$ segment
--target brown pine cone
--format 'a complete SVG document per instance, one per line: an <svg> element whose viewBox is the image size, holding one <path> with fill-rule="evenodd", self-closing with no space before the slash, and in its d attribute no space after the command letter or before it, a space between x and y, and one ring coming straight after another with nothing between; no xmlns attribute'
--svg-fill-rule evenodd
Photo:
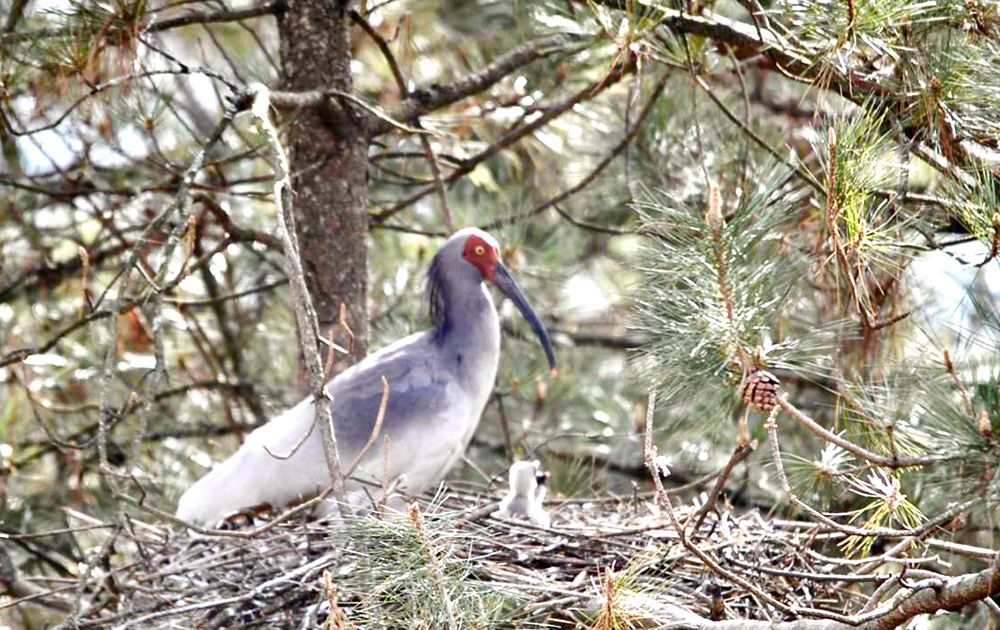
<svg viewBox="0 0 1000 630"><path fill-rule="evenodd" d="M781 383L773 374L765 370L759 369L750 375L743 387L741 397L745 404L766 413L771 411L778 403L778 391Z"/></svg>

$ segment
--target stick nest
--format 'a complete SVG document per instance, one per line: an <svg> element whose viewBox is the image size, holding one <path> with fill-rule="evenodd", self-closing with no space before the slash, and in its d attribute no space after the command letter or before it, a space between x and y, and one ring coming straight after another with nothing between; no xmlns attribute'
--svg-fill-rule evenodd
<svg viewBox="0 0 1000 630"><path fill-rule="evenodd" d="M866 581L869 593L883 577L852 575L851 562L841 559L835 544L842 536L825 532L808 523L764 519L758 514L710 516L697 532L688 529L689 540L709 554L726 574L711 570L682 543L677 532L651 502L638 498L551 503L552 527L544 530L524 522L495 519L481 497L448 491L423 504L423 519L404 514L362 517L338 523L302 519L285 521L251 538L200 537L159 525L122 528L110 560L121 565L94 571L82 590L78 628L455 628L486 627L627 628L652 627L691 618L783 620L783 613L732 581L739 576L787 606L840 611L861 607L864 599L856 585ZM681 523L694 528L689 509L677 509Z"/></svg>

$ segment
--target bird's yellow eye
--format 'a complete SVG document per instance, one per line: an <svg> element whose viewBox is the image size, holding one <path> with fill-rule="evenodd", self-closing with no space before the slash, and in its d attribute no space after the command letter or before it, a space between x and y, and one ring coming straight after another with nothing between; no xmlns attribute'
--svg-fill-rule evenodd
<svg viewBox="0 0 1000 630"><path fill-rule="evenodd" d="M485 251L484 247L480 245L475 247L474 251L477 256L483 256L485 252Z"/></svg>

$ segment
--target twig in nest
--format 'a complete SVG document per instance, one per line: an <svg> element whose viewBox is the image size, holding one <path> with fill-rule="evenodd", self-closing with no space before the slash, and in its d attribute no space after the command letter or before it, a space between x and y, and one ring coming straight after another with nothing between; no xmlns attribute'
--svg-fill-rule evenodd
<svg viewBox="0 0 1000 630"><path fill-rule="evenodd" d="M325 627L329 629L342 630L356 627L350 620L339 606L338 601L338 588L333 582L332 575L328 569L324 569L322 576L323 585L326 595L330 610L329 616Z"/></svg>
<svg viewBox="0 0 1000 630"><path fill-rule="evenodd" d="M53 591L49 591L21 578L6 547L0 544L0 584L6 593L14 597L17 605L31 601L43 606L59 611L68 613L73 611L72 603L55 595Z"/></svg>
<svg viewBox="0 0 1000 630"><path fill-rule="evenodd" d="M699 510L697 514L697 518L694 529L696 533L699 529L708 513L713 512L718 514L717 503L719 497L731 473L735 466L747 458L753 451L756 447L756 441L748 443L743 443L739 444L733 453L724 469L720 473L713 488L710 493L707 501ZM711 536L711 530L708 535Z"/></svg>

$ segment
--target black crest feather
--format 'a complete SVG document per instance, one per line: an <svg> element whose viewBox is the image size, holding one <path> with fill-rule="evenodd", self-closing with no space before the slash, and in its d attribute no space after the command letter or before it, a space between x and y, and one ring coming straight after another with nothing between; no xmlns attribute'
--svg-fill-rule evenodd
<svg viewBox="0 0 1000 630"><path fill-rule="evenodd" d="M435 338L440 338L448 327L447 317L446 300L441 273L440 253L434 256L428 269L426 281L428 285L426 289L430 319L434 330Z"/></svg>

